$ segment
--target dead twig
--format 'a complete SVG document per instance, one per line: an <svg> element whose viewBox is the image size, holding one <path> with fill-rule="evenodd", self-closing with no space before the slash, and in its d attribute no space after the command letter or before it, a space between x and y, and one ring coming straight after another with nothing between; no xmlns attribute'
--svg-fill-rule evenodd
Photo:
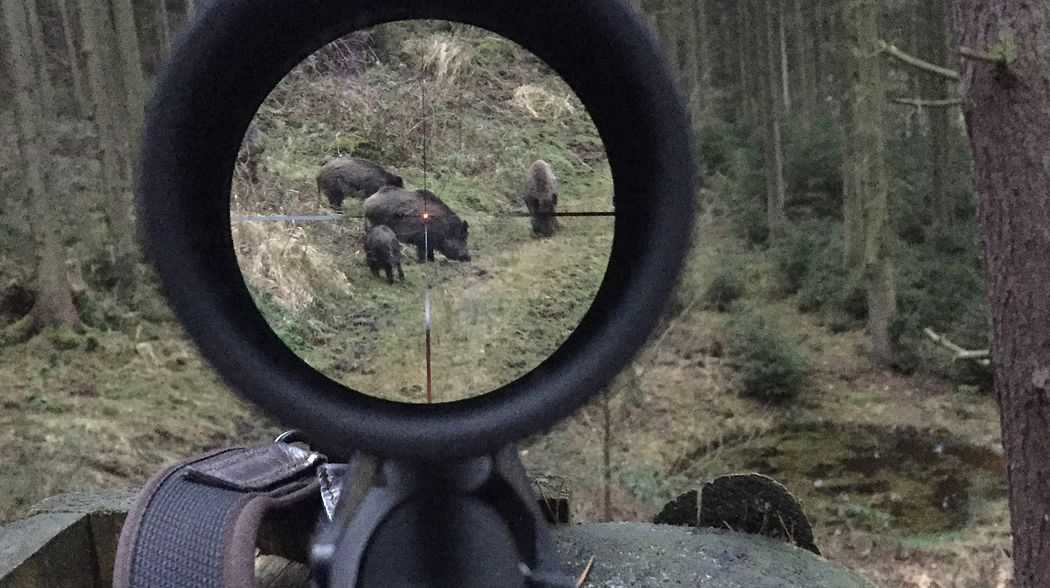
<svg viewBox="0 0 1050 588"><path fill-rule="evenodd" d="M923 331L933 342L946 348L953 352L954 356L953 360L969 360L976 361L979 365L986 366L991 365L990 350L968 350L952 342L946 336L938 334L928 327Z"/></svg>
<svg viewBox="0 0 1050 588"><path fill-rule="evenodd" d="M952 69L934 64L906 53L895 46L884 41L880 41L880 49L882 53L895 60L912 68L953 80L960 80L959 73Z"/></svg>
<svg viewBox="0 0 1050 588"><path fill-rule="evenodd" d="M963 104L963 100L958 98L942 99L928 99L918 98L896 97L891 97L890 100L892 103L911 106L918 108L940 108L960 106Z"/></svg>
<svg viewBox="0 0 1050 588"><path fill-rule="evenodd" d="M586 580L592 567L595 559L592 555L588 561L577 580L574 588L581 588Z"/></svg>

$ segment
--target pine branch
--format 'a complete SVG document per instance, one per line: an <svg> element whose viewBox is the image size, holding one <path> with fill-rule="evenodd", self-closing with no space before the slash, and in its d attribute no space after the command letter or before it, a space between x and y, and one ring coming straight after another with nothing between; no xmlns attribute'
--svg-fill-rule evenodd
<svg viewBox="0 0 1050 588"><path fill-rule="evenodd" d="M959 56L967 59L995 64L997 65L1004 64L1005 60L987 53L982 52L966 47L959 47L958 52Z"/></svg>
<svg viewBox="0 0 1050 588"><path fill-rule="evenodd" d="M917 108L940 108L960 106L963 104L963 100L958 98L942 99L928 99L918 98L896 97L890 97L891 102L897 104L913 106Z"/></svg>
<svg viewBox="0 0 1050 588"><path fill-rule="evenodd" d="M895 46L884 41L880 41L880 46L881 52L894 59L912 68L927 72L948 79L955 80L959 80L959 74L957 71L931 63L906 53Z"/></svg>
<svg viewBox="0 0 1050 588"><path fill-rule="evenodd" d="M966 59L988 63L995 65L1002 68L1008 69L1017 58L1017 45L1012 36L1007 35L1002 37L986 51L979 50L964 46L959 47L957 51L959 56Z"/></svg>

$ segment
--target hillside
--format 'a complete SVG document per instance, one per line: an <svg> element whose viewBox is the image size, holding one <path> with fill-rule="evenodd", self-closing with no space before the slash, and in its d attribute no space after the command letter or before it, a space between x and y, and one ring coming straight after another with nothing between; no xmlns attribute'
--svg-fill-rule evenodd
<svg viewBox="0 0 1050 588"><path fill-rule="evenodd" d="M406 246L406 282L392 286L372 278L365 265L360 201L346 202L347 219L325 226L302 223L246 223L233 226L241 265L272 325L314 366L333 379L370 393L398 400L422 401L424 290L431 291L435 398L446 401L482 393L514 380L537 365L563 341L588 308L606 267L612 234L610 218L562 219L563 230L554 240L532 239L528 219L506 216L525 209L519 197L529 165L544 158L558 171L562 211L608 211L612 185L598 134L572 93L538 61L500 38L461 27L416 36L404 26L382 28L373 35L387 43L401 42L396 61L346 68L329 53L299 67L273 93L256 118L265 150L259 158L261 182L252 185L245 174L238 175L234 213L255 215L276 211L299 214L322 211L314 179L320 164L334 156L370 157L405 178L407 189L428 187L470 224L471 263L449 262L439 254L437 263L419 264Z"/></svg>

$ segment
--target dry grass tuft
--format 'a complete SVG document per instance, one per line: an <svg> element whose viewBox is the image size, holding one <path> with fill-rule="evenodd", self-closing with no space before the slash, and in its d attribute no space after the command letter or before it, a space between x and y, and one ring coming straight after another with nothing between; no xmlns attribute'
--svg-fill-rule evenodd
<svg viewBox="0 0 1050 588"><path fill-rule="evenodd" d="M291 310L302 310L312 303L316 296L335 291L349 294L353 287L335 256L320 249L313 244L315 240L309 239L304 228L299 226L266 225L246 223L233 226L233 234L241 270L249 282L272 297L275 302Z"/></svg>
<svg viewBox="0 0 1050 588"><path fill-rule="evenodd" d="M424 39L406 41L405 50L411 54L416 55L423 73L431 77L433 83L443 86L450 86L456 83L460 76L471 63L473 58L473 51L459 38L443 34L438 34Z"/></svg>
<svg viewBox="0 0 1050 588"><path fill-rule="evenodd" d="M540 86L526 84L516 88L510 103L515 107L527 113L535 119L546 118L556 119L573 114L576 110L569 96L552 92Z"/></svg>

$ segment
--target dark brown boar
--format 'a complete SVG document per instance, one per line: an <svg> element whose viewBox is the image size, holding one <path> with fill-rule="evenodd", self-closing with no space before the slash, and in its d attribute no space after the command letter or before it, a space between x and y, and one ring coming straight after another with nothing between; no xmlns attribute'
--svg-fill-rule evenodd
<svg viewBox="0 0 1050 588"><path fill-rule="evenodd" d="M399 280L404 282L404 273L401 265L402 257L401 245L394 231L385 225L377 225L370 228L364 239L364 245L367 265L374 276L379 277L381 271L385 272L387 281L392 284L394 280L394 269L396 268Z"/></svg>
<svg viewBox="0 0 1050 588"><path fill-rule="evenodd" d="M403 187L403 181L401 177L389 172L376 162L362 158L336 158L325 164L319 171L316 177L318 192L326 197L330 205L337 210L342 208L343 201L347 198L365 199L385 186Z"/></svg>
<svg viewBox="0 0 1050 588"><path fill-rule="evenodd" d="M416 246L419 260L434 260L434 251L439 251L453 261L471 261L467 243L469 224L457 216L455 212L430 191L424 190L409 191L389 186L383 188L365 200L364 215L371 225L386 225L394 231L400 241Z"/></svg>

